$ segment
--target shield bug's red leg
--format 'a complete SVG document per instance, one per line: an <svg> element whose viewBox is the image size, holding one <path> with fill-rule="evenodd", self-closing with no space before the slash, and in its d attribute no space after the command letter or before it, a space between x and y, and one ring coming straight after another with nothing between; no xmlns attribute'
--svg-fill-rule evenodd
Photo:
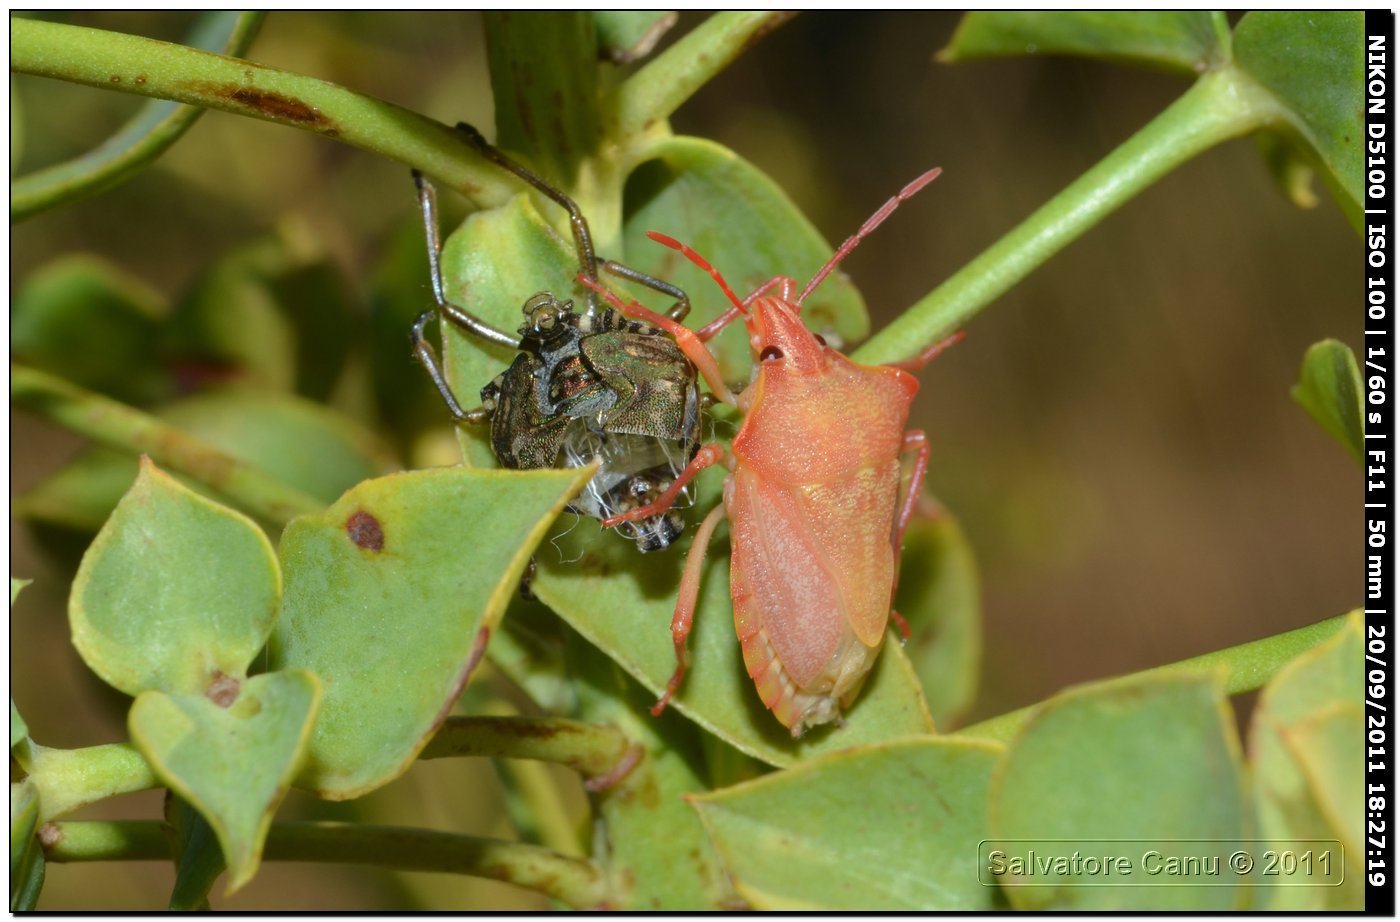
<svg viewBox="0 0 1400 922"><path fill-rule="evenodd" d="M657 313L634 301L626 302L593 279L580 275L576 281L599 294L613 307L625 315L648 323L671 334L675 339L678 346L700 373L717 398L731 405L736 405L737 399L724 383L716 360L692 330L666 316Z"/></svg>
<svg viewBox="0 0 1400 922"><path fill-rule="evenodd" d="M965 337L965 333L961 330L947 337L934 343L912 358L901 361L888 363L889 367L893 367L913 373L919 370L948 348L962 341Z"/></svg>
<svg viewBox="0 0 1400 922"><path fill-rule="evenodd" d="M908 488L900 507L895 525L894 544L897 559L902 550L904 534L918 504L922 485L927 470L930 453L930 445L924 432L920 430L910 430L904 434L901 454L912 451L916 452Z"/></svg>
<svg viewBox="0 0 1400 922"><path fill-rule="evenodd" d="M603 520L601 525L605 528L614 527L625 522L643 519L662 514L672 506L686 485L703 469L721 461L724 456L724 447L719 443L712 443L702 447L666 490L651 504L639 507Z"/></svg>
<svg viewBox="0 0 1400 922"><path fill-rule="evenodd" d="M651 709L651 714L656 717L661 714L678 688L686 670L686 641L692 625L702 567L709 543L717 526L725 514L725 506L721 504L713 509L703 521L696 533L694 542L688 554L680 586L671 628L677 661L677 666L662 696Z"/></svg>
<svg viewBox="0 0 1400 922"><path fill-rule="evenodd" d="M911 429L904 434L901 455L912 450L916 453L908 487L897 515L893 539L895 571L891 589L891 603L896 593L899 579L899 564L901 558L905 531L919 503L922 485L927 469L930 452L930 446L924 431ZM891 609L889 617L905 642L912 636L908 622L897 612Z"/></svg>

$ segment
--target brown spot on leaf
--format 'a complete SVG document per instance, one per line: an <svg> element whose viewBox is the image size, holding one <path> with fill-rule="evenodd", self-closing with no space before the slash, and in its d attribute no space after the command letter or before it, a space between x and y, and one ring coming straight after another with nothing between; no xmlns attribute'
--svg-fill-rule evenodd
<svg viewBox="0 0 1400 922"><path fill-rule="evenodd" d="M147 81L147 75L143 74L138 74L134 79L134 84L138 86L143 86Z"/></svg>
<svg viewBox="0 0 1400 922"><path fill-rule="evenodd" d="M360 509L348 517L345 524L346 531L351 541L357 546L366 550L377 552L382 551L384 544L384 536L381 524L375 516Z"/></svg>
<svg viewBox="0 0 1400 922"><path fill-rule="evenodd" d="M42 846L46 849L50 849L58 845L61 841L63 837L62 831L54 822L47 822L41 826L38 832L38 838Z"/></svg>
<svg viewBox="0 0 1400 922"><path fill-rule="evenodd" d="M109 82L113 84L120 84L122 81L121 75L114 74L109 76Z"/></svg>
<svg viewBox="0 0 1400 922"><path fill-rule="evenodd" d="M205 696L219 707L228 708L237 700L241 687L240 680L216 670L210 683L206 689Z"/></svg>

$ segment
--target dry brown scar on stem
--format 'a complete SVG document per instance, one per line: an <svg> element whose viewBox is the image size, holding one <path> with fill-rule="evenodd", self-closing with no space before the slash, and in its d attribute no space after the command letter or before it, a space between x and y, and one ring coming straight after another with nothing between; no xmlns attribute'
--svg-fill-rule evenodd
<svg viewBox="0 0 1400 922"><path fill-rule="evenodd" d="M301 100L281 93L249 86L235 86L204 81L191 81L185 85L204 95L222 97L245 108L271 119L311 127L327 135L339 135L339 130L335 123L313 106ZM245 70L245 75L252 80L252 72Z"/></svg>
<svg viewBox="0 0 1400 922"><path fill-rule="evenodd" d="M377 552L382 551L384 544L384 536L382 527L378 519L368 512L361 510L350 515L345 524L346 531L351 541L357 546L366 550Z"/></svg>
<svg viewBox="0 0 1400 922"><path fill-rule="evenodd" d="M239 680L220 671L215 671L212 680L206 689L205 696L219 707L228 709L238 698L241 686Z"/></svg>

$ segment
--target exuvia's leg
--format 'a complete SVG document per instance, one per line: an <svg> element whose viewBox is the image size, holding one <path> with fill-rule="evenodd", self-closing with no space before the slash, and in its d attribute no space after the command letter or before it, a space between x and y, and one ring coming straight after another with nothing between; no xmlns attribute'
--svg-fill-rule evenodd
<svg viewBox="0 0 1400 922"><path fill-rule="evenodd" d="M465 122L459 122L456 127L464 134L483 156L515 175L561 206L568 214L582 273L591 278L598 278L598 266L588 224L577 204L567 195L489 143L476 128ZM595 305L590 292L588 309L591 314Z"/></svg>
<svg viewBox="0 0 1400 922"><path fill-rule="evenodd" d="M725 451L722 443L710 443L700 448L694 457L670 485L651 503L605 519L601 523L604 528L610 528L623 523L652 517L666 512L675 502L686 485L703 469L721 461L724 457Z"/></svg>
<svg viewBox="0 0 1400 922"><path fill-rule="evenodd" d="M450 412L457 421L472 424L483 424L489 422L490 416L486 409L479 407L469 411L463 409L447 382L432 345L427 340L424 334L424 327L428 321L438 314L436 310L429 310L420 315L413 325L412 332L415 355L420 362L424 366Z"/></svg>
<svg viewBox="0 0 1400 922"><path fill-rule="evenodd" d="M626 302L594 280L579 276L577 281L601 294L608 303L627 316L642 320L671 334L679 347L695 366L712 391L721 401L734 406L738 400L724 382L715 359L693 331L668 317L658 314L635 301Z"/></svg>
<svg viewBox="0 0 1400 922"><path fill-rule="evenodd" d="M651 709L652 716L659 716L678 689L686 669L686 640L691 629L698 594L701 571L709 543L717 526L725 514L725 507L721 503L708 514L698 529L687 557L671 627L672 636L676 654L677 666L661 697Z"/></svg>
<svg viewBox="0 0 1400 922"><path fill-rule="evenodd" d="M602 270L645 286L675 299L675 303L665 314L675 321L680 323L688 314L691 307L688 295L678 287L612 260L606 260L599 263Z"/></svg>
<svg viewBox="0 0 1400 922"><path fill-rule="evenodd" d="M426 239L432 289L439 308L451 322L479 338L514 350L519 348L519 337L497 329L464 309L448 301L441 270L441 250L436 205L436 192L431 183L419 172L415 170L413 175L418 192ZM422 339L415 333L415 340Z"/></svg>

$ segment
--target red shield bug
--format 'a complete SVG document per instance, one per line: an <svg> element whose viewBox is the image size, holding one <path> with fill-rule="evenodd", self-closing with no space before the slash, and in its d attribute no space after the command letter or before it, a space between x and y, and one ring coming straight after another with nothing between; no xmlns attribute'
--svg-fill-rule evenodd
<svg viewBox="0 0 1400 922"><path fill-rule="evenodd" d="M438 306L420 315L413 327L414 349L456 421L489 426L492 450L502 467L518 469L583 466L597 460L599 469L570 508L601 520L654 502L693 458L699 444L700 399L693 365L662 330L599 307L590 288L583 313L547 291L526 298L519 335L504 333L447 299L441 271L435 193L431 183L414 171L426 233L433 292ZM451 389L423 329L438 314L475 337L517 350L515 361L481 389L482 407L465 411ZM463 124L458 127L482 154L558 203L569 214L581 277L596 284L599 268L675 298L667 319L678 322L690 310L687 295L675 286L595 255L587 221L570 198L487 143L473 127ZM622 531L643 552L665 549L679 536L685 524L676 509L630 518Z"/></svg>
<svg viewBox="0 0 1400 922"><path fill-rule="evenodd" d="M797 737L808 727L840 720L841 710L851 704L873 664L891 616L907 631L891 608L903 535L917 502L930 451L924 432L904 429L919 382L911 375L962 334L940 341L909 360L884 366L862 366L839 354L801 322L800 305L837 265L900 204L939 174L932 169L881 206L800 291L792 277L776 276L740 300L716 269L686 245L653 231L647 236L678 251L714 278L732 304L723 316L700 330L691 330L634 302L626 303L590 279L581 279L620 310L670 332L720 401L737 407L745 416L732 445L706 444L677 479L653 504L604 520L605 527L663 511L698 470L722 462L729 471L721 504L701 524L686 562L672 624L677 666L653 713L659 713L679 686L686 667L686 648L706 546L721 518L727 514L732 532L731 589L736 627L746 667L765 705ZM756 366L753 381L737 397L725 385L705 342L739 316L745 321ZM908 485L901 491L904 455L914 456Z"/></svg>

